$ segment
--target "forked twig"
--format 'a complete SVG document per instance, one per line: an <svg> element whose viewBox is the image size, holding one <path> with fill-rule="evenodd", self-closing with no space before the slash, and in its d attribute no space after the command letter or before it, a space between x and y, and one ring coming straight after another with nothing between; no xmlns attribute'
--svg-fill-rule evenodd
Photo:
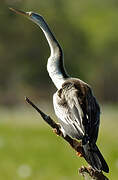
<svg viewBox="0 0 118 180"><path fill-rule="evenodd" d="M29 98L25 97L26 102L30 104L41 116L45 122L55 130L56 134L60 136L67 141L76 152L83 157L84 157L84 152L82 147L81 142L76 141L78 140L73 139L69 136L68 135L64 136L62 131L61 130L60 125L55 122L51 117L47 115L38 108ZM95 180L107 180L109 179L105 176L104 176L102 172L99 172L95 170L91 167L87 168L82 166L79 170L79 172L85 179L86 180L90 180L88 179Z"/></svg>

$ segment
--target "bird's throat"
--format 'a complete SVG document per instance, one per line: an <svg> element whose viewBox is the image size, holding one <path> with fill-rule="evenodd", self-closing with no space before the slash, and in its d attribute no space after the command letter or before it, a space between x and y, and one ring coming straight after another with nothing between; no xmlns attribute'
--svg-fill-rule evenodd
<svg viewBox="0 0 118 180"><path fill-rule="evenodd" d="M61 57L59 56L53 56L55 57L51 57L48 59L47 68L48 72L50 77L57 88L58 89L59 89L63 86L62 85L66 80L69 76L68 76L66 72L63 64L63 60L59 58Z"/></svg>

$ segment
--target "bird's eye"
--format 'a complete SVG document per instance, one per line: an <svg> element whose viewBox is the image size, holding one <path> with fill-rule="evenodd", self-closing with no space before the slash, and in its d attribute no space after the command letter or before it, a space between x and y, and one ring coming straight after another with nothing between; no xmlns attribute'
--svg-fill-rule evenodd
<svg viewBox="0 0 118 180"><path fill-rule="evenodd" d="M30 17L32 14L32 12L27 12L27 13Z"/></svg>

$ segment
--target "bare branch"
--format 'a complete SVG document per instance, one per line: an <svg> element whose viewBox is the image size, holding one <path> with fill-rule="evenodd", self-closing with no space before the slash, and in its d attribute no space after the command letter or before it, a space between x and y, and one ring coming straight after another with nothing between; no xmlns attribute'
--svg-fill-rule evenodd
<svg viewBox="0 0 118 180"><path fill-rule="evenodd" d="M48 116L43 112L35 105L34 104L31 100L28 100L30 99L26 97L25 100L39 113L45 122L49 125L54 129L56 130L56 134L60 136L66 140L75 150L76 151L81 154L84 155L82 149L81 143L73 139L69 136L68 135L64 136L60 128L60 125L56 123L54 123L56 122L49 117L51 116Z"/></svg>
<svg viewBox="0 0 118 180"><path fill-rule="evenodd" d="M84 152L82 147L81 142L76 141L78 140L73 139L69 136L68 135L64 136L61 130L60 125L55 122L51 117L47 115L43 112L30 100L28 99L30 98L25 97L26 102L30 104L41 116L46 123L53 128L57 135L61 136L62 138L66 140L77 153L80 157L84 157L85 159L84 154ZM85 180L107 180L109 179L102 174L104 173L95 170L91 167L87 168L82 166L79 170L79 173L83 176Z"/></svg>
<svg viewBox="0 0 118 180"><path fill-rule="evenodd" d="M25 97L25 100L35 109L36 109L37 112L40 113L40 114L44 121L50 125L53 129L57 129L59 132L59 125L54 122L51 118L44 113L35 105L33 105L35 104L28 99L30 98Z"/></svg>

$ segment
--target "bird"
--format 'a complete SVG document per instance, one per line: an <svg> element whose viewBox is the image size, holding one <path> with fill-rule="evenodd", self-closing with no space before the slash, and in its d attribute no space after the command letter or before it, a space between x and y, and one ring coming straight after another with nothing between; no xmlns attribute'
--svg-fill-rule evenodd
<svg viewBox="0 0 118 180"><path fill-rule="evenodd" d="M58 119L58 121L61 127L61 130L64 136L68 135L74 139L81 141L84 153L85 158L90 165L91 165L93 169L99 171L103 171L107 173L109 172L109 168L105 160L96 144L98 136L100 120L100 107L93 93L91 86L85 82L78 78L74 78L69 75L66 71L64 64L64 60L63 51L59 43L50 29L46 21L41 15L34 12L26 12L12 8L9 8L16 13L23 15L36 24L41 28L46 38L50 48L50 56L47 62L47 70L52 81L57 89L53 96L53 104L55 113Z"/></svg>

